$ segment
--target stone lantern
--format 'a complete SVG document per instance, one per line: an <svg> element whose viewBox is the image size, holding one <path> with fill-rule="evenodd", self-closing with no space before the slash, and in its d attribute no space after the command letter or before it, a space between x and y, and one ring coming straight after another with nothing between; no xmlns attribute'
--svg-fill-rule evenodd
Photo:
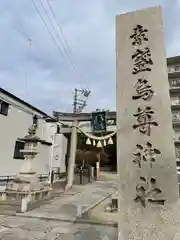
<svg viewBox="0 0 180 240"><path fill-rule="evenodd" d="M4 198L4 200L9 196L16 198L20 196L21 200L22 200L21 204L21 208L22 212L27 211L28 205L29 204L35 201L41 200L47 196L48 196L51 189L49 183L44 183L40 182L35 170L33 167L33 161L38 153L37 149L38 145L41 141L41 139L37 136L36 135L36 131L37 127L33 124L29 129L28 133L25 137L20 139L21 141L25 142L25 146L23 147L25 148L20 151L23 153L25 160L14 180L13 183L9 183L7 186L5 191L6 195Z"/></svg>

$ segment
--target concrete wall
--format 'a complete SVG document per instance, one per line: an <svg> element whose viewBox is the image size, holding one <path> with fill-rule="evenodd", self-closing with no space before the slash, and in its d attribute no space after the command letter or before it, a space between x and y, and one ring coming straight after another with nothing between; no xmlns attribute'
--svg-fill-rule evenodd
<svg viewBox="0 0 180 240"><path fill-rule="evenodd" d="M28 129L32 123L32 119L33 115L37 115L39 118L43 118L44 114L41 113L14 99L6 94L0 92L0 99L10 104L9 109L8 115L6 117L0 113L0 177L5 176L16 175L22 165L24 160L20 159L14 159L15 144L18 139L23 137L28 134ZM52 163L52 167L55 171L60 167L60 173L64 173L66 171L65 164L65 158L67 150L67 139L61 134L55 135L57 130L57 123L51 123L47 122L43 119L38 119L37 136L46 141L54 144L52 146L48 145L40 144L38 146L38 153L33 163L37 174L48 174L50 170L50 166ZM80 123L83 125L83 129L88 132L91 132L91 126L90 122L86 123ZM116 130L114 129L110 129L111 131ZM113 125L112 128L116 128ZM56 135L54 136L54 141L52 136ZM70 127L68 130L71 131Z"/></svg>
<svg viewBox="0 0 180 240"><path fill-rule="evenodd" d="M64 173L66 170L65 162L65 158L67 150L67 141L66 136L65 138L62 134L58 134L57 136L56 134L54 147L53 149L53 153L52 166L54 170L58 168L60 168L60 173Z"/></svg>
<svg viewBox="0 0 180 240"><path fill-rule="evenodd" d="M60 168L60 172L63 173L66 171L65 166L65 157L67 150L67 141L66 136L65 138L63 134L56 134L57 128L57 124L55 123L46 123L46 127L44 131L44 135L47 140L48 141L52 142L53 141L53 149L51 149L52 161L52 167L55 171L59 168ZM52 137L55 133L54 140L52 138Z"/></svg>
<svg viewBox="0 0 180 240"><path fill-rule="evenodd" d="M28 129L32 123L32 116L36 114L39 118L44 116L40 113L35 111L23 104L0 92L0 99L4 100L10 104L9 111L7 116L0 114L0 176L15 175L18 171L24 160L18 159L14 159L14 153L15 143L18 138L22 138L28 133ZM35 166L37 166L37 173L48 173L49 163L50 146L46 145L39 145L38 150L39 148L39 153L36 160ZM46 140L47 136L43 133L46 132L46 122L42 119L38 119L38 125L37 134L41 139Z"/></svg>
<svg viewBox="0 0 180 240"><path fill-rule="evenodd" d="M48 174L50 170L50 165L49 167L51 152L51 146L47 145L46 145L39 143L38 146L38 153L35 159L34 160L34 165L35 169L38 174Z"/></svg>

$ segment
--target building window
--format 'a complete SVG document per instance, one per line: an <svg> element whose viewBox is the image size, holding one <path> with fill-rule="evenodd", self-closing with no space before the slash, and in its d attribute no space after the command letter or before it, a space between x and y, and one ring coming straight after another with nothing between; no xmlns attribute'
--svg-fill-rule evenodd
<svg viewBox="0 0 180 240"><path fill-rule="evenodd" d="M14 154L14 159L24 159L24 155L23 154L20 150L24 149L25 143L21 141L16 141L15 145Z"/></svg>
<svg viewBox="0 0 180 240"><path fill-rule="evenodd" d="M34 115L33 118L33 125L39 126L38 125L38 119L37 115Z"/></svg>
<svg viewBox="0 0 180 240"><path fill-rule="evenodd" d="M7 116L8 115L9 105L8 103L1 100L0 103L0 113L3 115Z"/></svg>

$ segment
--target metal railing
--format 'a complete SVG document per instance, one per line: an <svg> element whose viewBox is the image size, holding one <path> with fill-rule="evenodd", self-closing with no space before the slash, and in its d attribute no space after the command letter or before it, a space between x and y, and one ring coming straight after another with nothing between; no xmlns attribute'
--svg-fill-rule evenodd
<svg viewBox="0 0 180 240"><path fill-rule="evenodd" d="M0 176L0 186L2 187L6 187L10 182L14 182L13 181L16 176L17 175L3 175L5 176ZM38 177L40 181L41 182L45 182L49 180L49 174L39 174Z"/></svg>
<svg viewBox="0 0 180 240"><path fill-rule="evenodd" d="M42 182L47 182L49 179L49 174L39 174L38 177L41 183Z"/></svg>
<svg viewBox="0 0 180 240"><path fill-rule="evenodd" d="M170 82L169 86L170 84L170 89L173 89L180 88L180 83L172 84Z"/></svg>
<svg viewBox="0 0 180 240"><path fill-rule="evenodd" d="M179 116L177 117L173 116L172 121L175 122L180 122L180 117Z"/></svg>
<svg viewBox="0 0 180 240"><path fill-rule="evenodd" d="M7 176L0 176L0 186L2 186L6 187L8 183L13 182L13 181L15 177L15 175L11 175Z"/></svg>
<svg viewBox="0 0 180 240"><path fill-rule="evenodd" d="M176 100L172 100L171 102L172 106L179 105L180 105L180 100L178 99Z"/></svg>
<svg viewBox="0 0 180 240"><path fill-rule="evenodd" d="M180 79L171 79L173 80L169 80L169 84L170 88L180 88Z"/></svg>
<svg viewBox="0 0 180 240"><path fill-rule="evenodd" d="M180 72L180 66L171 66L173 67L168 67L168 73L171 73Z"/></svg>

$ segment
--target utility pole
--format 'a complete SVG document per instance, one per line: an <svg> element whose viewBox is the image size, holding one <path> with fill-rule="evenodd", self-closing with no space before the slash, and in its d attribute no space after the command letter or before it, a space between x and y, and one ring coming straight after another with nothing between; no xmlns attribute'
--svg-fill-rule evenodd
<svg viewBox="0 0 180 240"><path fill-rule="evenodd" d="M77 109L77 103L78 95L77 97L78 90L79 89L75 88L74 100L73 105L73 113L76 113Z"/></svg>
<svg viewBox="0 0 180 240"><path fill-rule="evenodd" d="M75 162L77 146L77 130L76 126L78 125L76 118L75 118L72 124L71 135L70 149L70 153L68 161L68 169L67 182L65 190L67 191L68 189L72 187L74 179L74 174ZM74 98L73 103L73 112L75 115L82 112L82 111L87 104L87 100L91 92L89 90L83 89L79 89L75 88Z"/></svg>
<svg viewBox="0 0 180 240"><path fill-rule="evenodd" d="M87 105L87 100L91 92L91 91L84 89L79 89L75 88L74 98L73 105L73 113L81 113L86 105Z"/></svg>

